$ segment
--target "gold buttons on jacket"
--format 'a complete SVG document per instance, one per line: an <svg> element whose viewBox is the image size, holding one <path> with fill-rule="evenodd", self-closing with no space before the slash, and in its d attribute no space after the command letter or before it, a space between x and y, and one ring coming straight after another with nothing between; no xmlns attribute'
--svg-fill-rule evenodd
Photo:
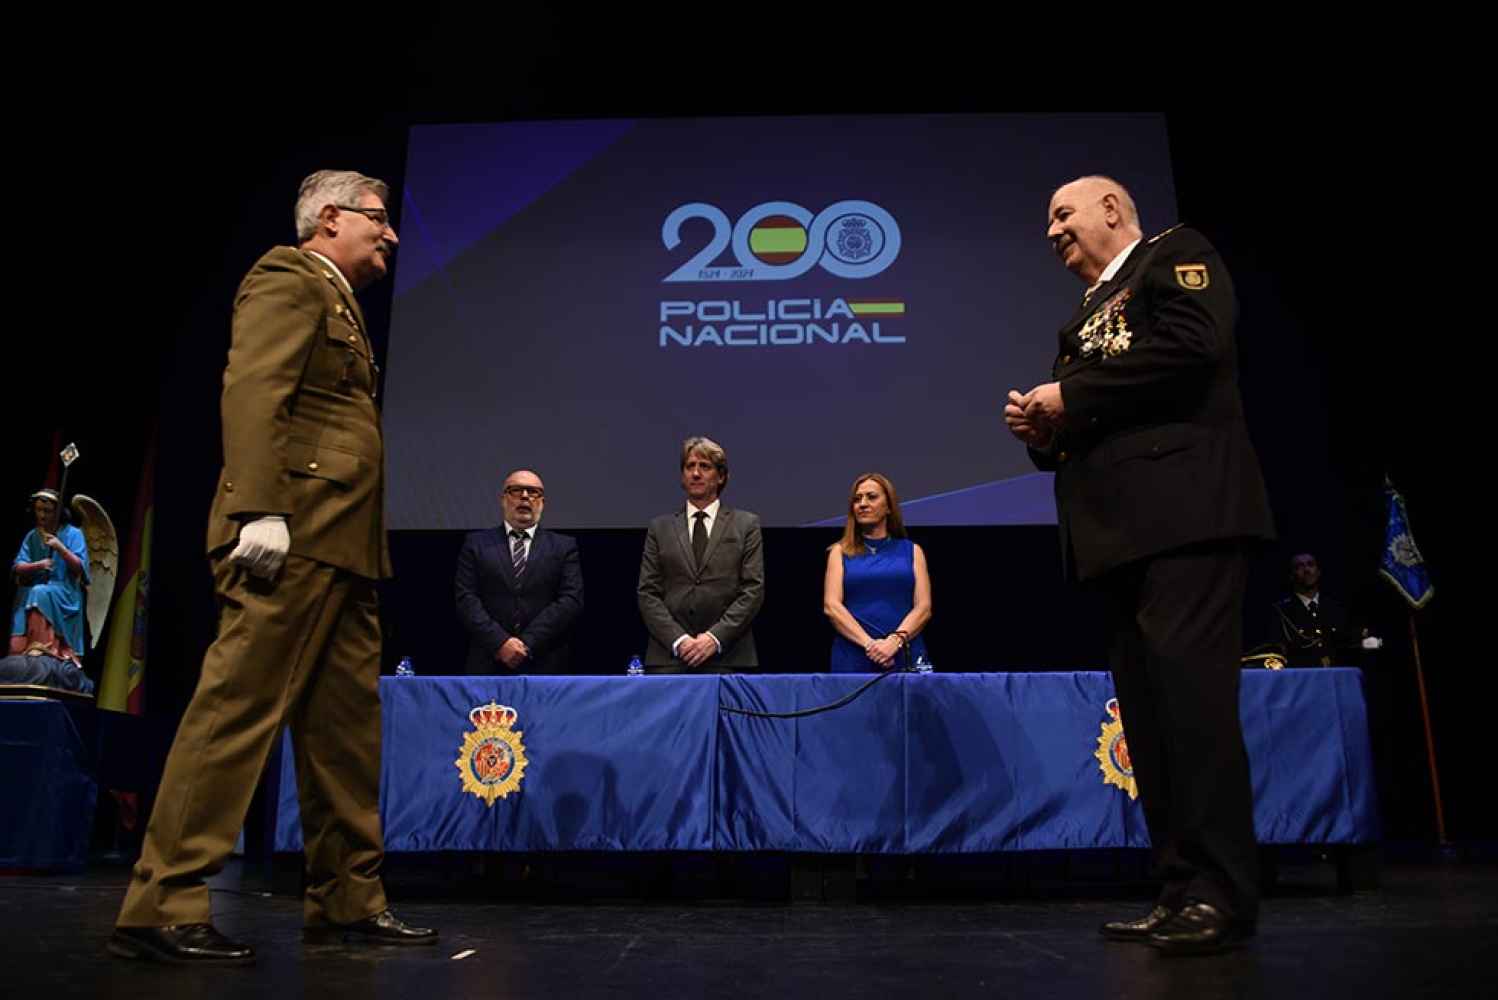
<svg viewBox="0 0 1498 1000"><path fill-rule="evenodd" d="M309 461L307 464L307 468L311 471L317 471L319 468L319 464L315 461Z"/></svg>
<svg viewBox="0 0 1498 1000"><path fill-rule="evenodd" d="M232 481L226 481L224 485L225 492L234 492L234 485Z"/></svg>
<svg viewBox="0 0 1498 1000"><path fill-rule="evenodd" d="M351 334L347 338L350 343L357 345L358 343L358 336Z"/></svg>
<svg viewBox="0 0 1498 1000"><path fill-rule="evenodd" d="M1060 462L1064 462L1068 460L1068 453L1065 451L1060 451L1057 456L1057 460Z"/></svg>
<svg viewBox="0 0 1498 1000"><path fill-rule="evenodd" d="M1072 359L1070 355L1064 355L1060 358L1059 363L1062 366L1068 365Z"/></svg>

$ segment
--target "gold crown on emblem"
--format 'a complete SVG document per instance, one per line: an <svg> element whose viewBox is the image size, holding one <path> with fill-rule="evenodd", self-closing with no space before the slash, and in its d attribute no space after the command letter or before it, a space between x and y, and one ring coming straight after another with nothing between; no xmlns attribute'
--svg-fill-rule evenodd
<svg viewBox="0 0 1498 1000"><path fill-rule="evenodd" d="M506 729L510 729L518 717L518 712L513 708L492 702L485 705L474 707L469 714L469 718L476 728L495 727Z"/></svg>

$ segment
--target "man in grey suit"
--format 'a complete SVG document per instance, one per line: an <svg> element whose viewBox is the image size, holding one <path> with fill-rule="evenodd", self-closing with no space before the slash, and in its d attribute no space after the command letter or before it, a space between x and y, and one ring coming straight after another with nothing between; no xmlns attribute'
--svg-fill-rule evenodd
<svg viewBox="0 0 1498 1000"><path fill-rule="evenodd" d="M751 625L763 602L764 580L761 533L758 515L724 505L720 498L729 478L725 450L709 438L694 436L683 442L680 461L682 485L688 501L684 509L653 518L646 537L638 584L638 605L650 635L645 664L649 673L729 673L759 665Z"/></svg>

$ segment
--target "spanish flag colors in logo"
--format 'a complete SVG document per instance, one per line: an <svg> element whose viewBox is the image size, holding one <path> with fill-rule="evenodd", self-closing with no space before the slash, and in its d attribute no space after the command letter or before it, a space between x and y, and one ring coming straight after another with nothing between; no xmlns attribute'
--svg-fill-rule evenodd
<svg viewBox="0 0 1498 1000"><path fill-rule="evenodd" d="M882 299L848 299L847 304L852 313L859 318L878 319L882 318L903 316L906 311L904 300Z"/></svg>
<svg viewBox="0 0 1498 1000"><path fill-rule="evenodd" d="M773 215L765 218L755 225L749 235L749 248L755 258L768 265L783 265L799 259L805 252L808 244L807 230L799 222L785 215Z"/></svg>

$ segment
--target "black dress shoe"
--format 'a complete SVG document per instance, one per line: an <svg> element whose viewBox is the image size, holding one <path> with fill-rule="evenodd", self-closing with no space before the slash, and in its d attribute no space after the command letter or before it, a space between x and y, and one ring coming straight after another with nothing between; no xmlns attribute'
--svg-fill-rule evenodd
<svg viewBox="0 0 1498 1000"><path fill-rule="evenodd" d="M1255 927L1252 923L1234 920L1210 904L1198 901L1190 903L1149 936L1148 942L1162 954L1171 956L1213 954L1237 947L1255 934Z"/></svg>
<svg viewBox="0 0 1498 1000"><path fill-rule="evenodd" d="M1177 911L1158 902L1146 916L1131 921L1110 921L1101 925L1100 930L1103 936L1112 940L1146 942L1152 933L1170 920Z"/></svg>
<svg viewBox="0 0 1498 1000"><path fill-rule="evenodd" d="M303 933L304 943L319 944L351 942L400 945L429 945L437 943L438 935L435 929L409 926L387 909L377 914L351 924L329 924L305 927Z"/></svg>
<svg viewBox="0 0 1498 1000"><path fill-rule="evenodd" d="M176 964L213 964L242 965L251 964L255 957L253 949L227 938L207 922L159 927L117 927L107 942L108 952L120 957Z"/></svg>

